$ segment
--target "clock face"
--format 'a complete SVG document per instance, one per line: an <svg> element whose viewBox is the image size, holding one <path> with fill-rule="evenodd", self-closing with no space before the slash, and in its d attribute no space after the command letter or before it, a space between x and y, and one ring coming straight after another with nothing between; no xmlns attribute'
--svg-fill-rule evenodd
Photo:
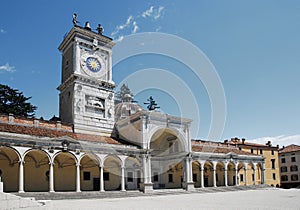
<svg viewBox="0 0 300 210"><path fill-rule="evenodd" d="M104 75L105 73L105 63L101 56L102 55L95 54L90 52L86 52L82 54L81 57L80 61L82 69L88 76L90 76L98 78Z"/></svg>
<svg viewBox="0 0 300 210"><path fill-rule="evenodd" d="M96 73L97 71L98 73L101 69L101 64L97 58L95 57L87 57L86 60L86 65L89 70Z"/></svg>

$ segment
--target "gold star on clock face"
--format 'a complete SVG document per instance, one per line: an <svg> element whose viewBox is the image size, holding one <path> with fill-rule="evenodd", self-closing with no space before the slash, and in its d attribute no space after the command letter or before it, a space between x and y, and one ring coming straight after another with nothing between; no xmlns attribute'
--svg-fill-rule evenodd
<svg viewBox="0 0 300 210"><path fill-rule="evenodd" d="M95 72L99 72L101 68L101 65L97 58L93 57L88 57L86 60L87 67L90 71Z"/></svg>

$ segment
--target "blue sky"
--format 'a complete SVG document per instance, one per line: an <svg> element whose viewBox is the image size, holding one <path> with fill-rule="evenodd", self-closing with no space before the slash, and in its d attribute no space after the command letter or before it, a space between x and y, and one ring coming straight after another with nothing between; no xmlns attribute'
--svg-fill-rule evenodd
<svg viewBox="0 0 300 210"><path fill-rule="evenodd" d="M258 142L265 142L268 138L276 144L300 143L300 8L300 2L295 0L283 1L181 1L177 0L155 1L97 1L63 1L59 0L45 1L22 1L10 0L1 3L0 24L0 83L6 84L23 91L26 96L32 96L31 102L38 107L36 117L42 116L46 119L58 114L58 92L55 88L60 84L61 68L61 55L57 48L64 36L72 27L72 14L77 11L79 20L83 26L85 21L89 21L94 29L99 22L104 26L104 34L118 40L131 34L146 32L160 32L178 36L199 48L209 59L214 66L222 82L226 98L226 105L227 115L222 140L231 137L243 137ZM114 71L114 79L117 84L127 76L143 68L162 68L172 72L182 78L192 89L198 103L201 117L199 132L195 137L206 139L211 119L211 106L208 95L203 83L194 81L193 76L182 63L162 56L153 55L135 56L115 66ZM136 94L137 99L141 105L150 94L157 100L163 112L178 115L178 107L172 106L174 99L165 92L153 89L149 89ZM181 113L184 118L186 113Z"/></svg>

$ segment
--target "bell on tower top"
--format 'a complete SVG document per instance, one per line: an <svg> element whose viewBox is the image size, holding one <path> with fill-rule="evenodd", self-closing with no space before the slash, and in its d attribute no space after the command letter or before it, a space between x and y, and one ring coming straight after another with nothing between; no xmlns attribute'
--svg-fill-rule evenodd
<svg viewBox="0 0 300 210"><path fill-rule="evenodd" d="M85 24L85 29L91 31L90 23L87 21Z"/></svg>

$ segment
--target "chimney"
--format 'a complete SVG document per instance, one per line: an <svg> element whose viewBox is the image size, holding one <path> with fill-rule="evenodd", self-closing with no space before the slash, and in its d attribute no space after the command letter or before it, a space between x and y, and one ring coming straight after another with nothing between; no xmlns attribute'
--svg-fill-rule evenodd
<svg viewBox="0 0 300 210"><path fill-rule="evenodd" d="M225 141L224 139L224 143L227 144L228 142L227 138Z"/></svg>
<svg viewBox="0 0 300 210"><path fill-rule="evenodd" d="M242 144L246 143L245 142L245 138L242 138Z"/></svg>

